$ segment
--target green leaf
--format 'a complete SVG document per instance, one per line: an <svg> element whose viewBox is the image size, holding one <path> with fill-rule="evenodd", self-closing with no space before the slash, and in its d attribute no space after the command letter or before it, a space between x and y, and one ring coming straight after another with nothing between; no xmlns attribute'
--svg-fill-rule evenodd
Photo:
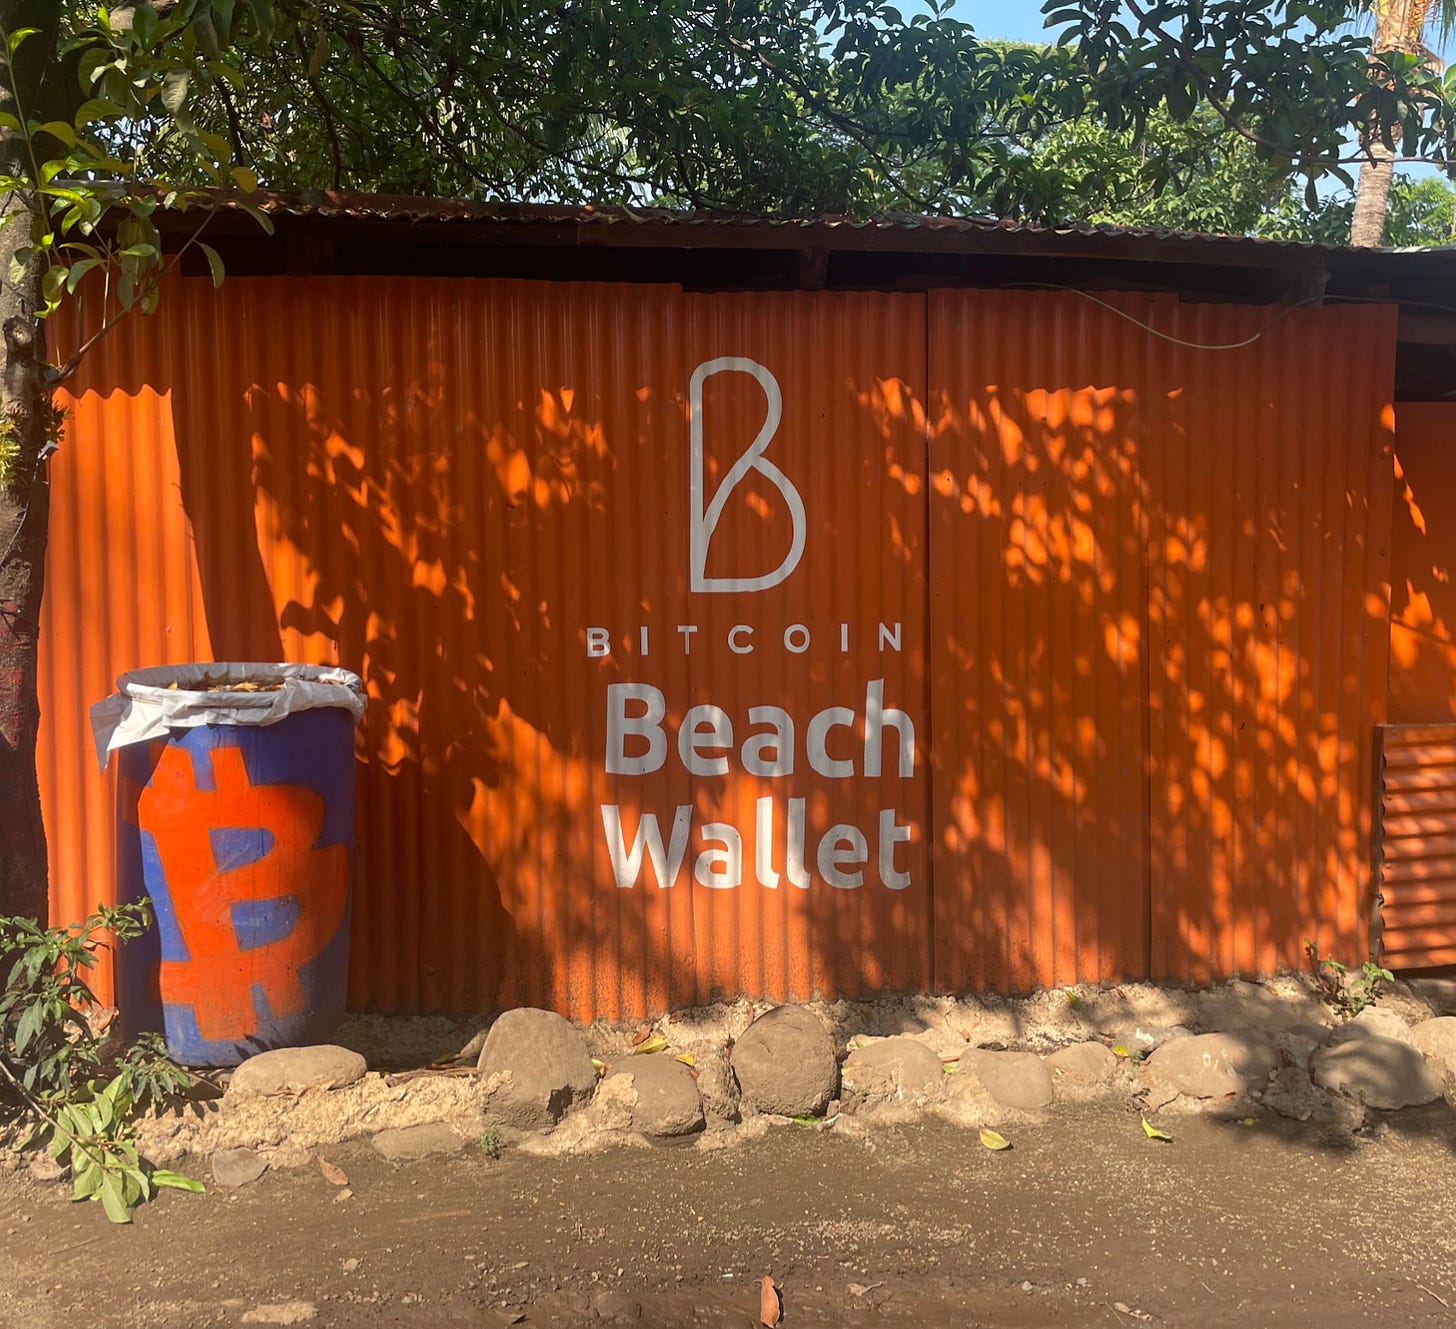
<svg viewBox="0 0 1456 1329"><path fill-rule="evenodd" d="M270 218L256 205L245 199L236 199L237 206L250 215L260 226L267 235L273 235L275 228Z"/></svg>
<svg viewBox="0 0 1456 1329"><path fill-rule="evenodd" d="M231 175L234 182L239 188L248 193L255 192L258 187L258 177L250 168L238 166L231 169Z"/></svg>
<svg viewBox="0 0 1456 1329"><path fill-rule="evenodd" d="M13 1146L13 1151L17 1153L36 1148L45 1143L47 1137L53 1128L47 1122L41 1122L34 1127L30 1134Z"/></svg>
<svg viewBox="0 0 1456 1329"><path fill-rule="evenodd" d="M112 1171L103 1174L99 1189L100 1198L107 1217L114 1224L127 1224L131 1222L131 1210L125 1200L122 1185L118 1177Z"/></svg>
<svg viewBox="0 0 1456 1329"><path fill-rule="evenodd" d="M8 52L13 57L21 45L31 36L38 35L40 30L36 28L21 28L10 34L8 41Z"/></svg>
<svg viewBox="0 0 1456 1329"><path fill-rule="evenodd" d="M213 283L215 289L221 286L225 276L225 269L222 259L212 247L205 243L199 241L198 245L208 263Z"/></svg>
<svg viewBox="0 0 1456 1329"><path fill-rule="evenodd" d="M202 1183L177 1173L157 1168L151 1172L151 1181L154 1187L180 1190L195 1194L203 1194L207 1190Z"/></svg>
<svg viewBox="0 0 1456 1329"><path fill-rule="evenodd" d="M17 1056L22 1056L32 1041L40 1032L46 1008L39 1004L32 1004L25 1009L17 1023L14 1038L14 1048Z"/></svg>
<svg viewBox="0 0 1456 1329"><path fill-rule="evenodd" d="M75 1173L73 1187L73 1202L91 1199L96 1195L101 1185L103 1172L88 1160L84 1165L78 1164Z"/></svg>
<svg viewBox="0 0 1456 1329"><path fill-rule="evenodd" d="M41 285L42 295L48 309L53 309L58 305L65 292L68 269L59 264L48 269L43 275Z"/></svg>
<svg viewBox="0 0 1456 1329"><path fill-rule="evenodd" d="M329 41L327 31L321 28L307 63L308 76L313 77L318 74L327 58L329 49Z"/></svg>
<svg viewBox="0 0 1456 1329"><path fill-rule="evenodd" d="M78 131L95 122L119 119L125 115L123 108L108 99L102 98L93 98L84 102L74 117L74 125Z"/></svg>
<svg viewBox="0 0 1456 1329"><path fill-rule="evenodd" d="M54 120L42 123L30 122L28 128L32 136L49 135L57 139L67 147L74 147L77 142L77 136L74 128L68 121Z"/></svg>
<svg viewBox="0 0 1456 1329"><path fill-rule="evenodd" d="M187 98L190 81L190 71L182 69L171 71L163 77L160 96L163 106L174 116L180 112Z"/></svg>
<svg viewBox="0 0 1456 1329"><path fill-rule="evenodd" d="M193 133L196 139L204 145L212 155L213 162L225 162L229 160L232 154L232 148L230 143L218 134L197 128Z"/></svg>

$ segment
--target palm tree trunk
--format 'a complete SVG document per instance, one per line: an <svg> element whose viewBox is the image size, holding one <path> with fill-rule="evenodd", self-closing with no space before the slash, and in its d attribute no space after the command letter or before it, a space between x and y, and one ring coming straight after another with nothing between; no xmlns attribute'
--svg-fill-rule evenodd
<svg viewBox="0 0 1456 1329"><path fill-rule="evenodd" d="M1376 137L1368 143L1366 150L1369 155L1361 163L1357 184L1349 244L1359 247L1376 247L1383 242L1394 170L1393 154L1386 150Z"/></svg>
<svg viewBox="0 0 1456 1329"><path fill-rule="evenodd" d="M1351 226L1350 245L1362 247L1380 246L1384 237L1394 170L1394 153L1381 141L1381 126L1372 123L1361 141L1365 154L1360 167ZM1420 49L1424 24L1430 0L1376 0L1374 5L1375 25L1373 53L1392 51L1414 52Z"/></svg>

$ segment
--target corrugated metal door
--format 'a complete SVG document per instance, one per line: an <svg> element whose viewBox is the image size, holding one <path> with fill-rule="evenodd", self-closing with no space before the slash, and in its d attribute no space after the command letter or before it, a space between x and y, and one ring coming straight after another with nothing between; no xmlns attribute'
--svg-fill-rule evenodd
<svg viewBox="0 0 1456 1329"><path fill-rule="evenodd" d="M1379 949L1385 964L1400 972L1456 964L1456 724L1399 724L1380 727L1380 823L1377 849L1380 889L1383 899Z"/></svg>

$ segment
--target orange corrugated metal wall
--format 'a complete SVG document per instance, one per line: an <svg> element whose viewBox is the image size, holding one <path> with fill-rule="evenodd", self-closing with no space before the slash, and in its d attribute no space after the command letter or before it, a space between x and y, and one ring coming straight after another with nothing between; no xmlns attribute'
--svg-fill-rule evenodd
<svg viewBox="0 0 1456 1329"><path fill-rule="evenodd" d="M744 991L778 998L973 985L1020 988L1084 977L1208 977L1295 961L1302 936L1358 950L1371 726L1383 701L1385 581L1391 323L1385 311L1291 314L1246 352L1181 351L1076 296L1016 293L686 295L664 287L332 278L189 282L158 313L103 342L77 385L66 454L57 459L48 595L43 770L57 917L70 917L110 889L110 794L86 753L85 710L125 667L194 657L336 660L364 674L373 700L362 732L351 1001L402 1011L544 1002L580 1018L634 1014ZM751 468L723 508L702 576L762 577L803 547L793 574L766 589L707 594L689 585L689 396L695 368L736 356L699 384L706 502L768 419L769 392L741 361L768 372L783 408L763 456L804 504L797 518L768 467ZM613 684L664 697L665 759L643 775L603 770ZM1124 309L1190 341L1235 341L1267 324L1272 312L1125 297ZM649 867L617 886L607 814L628 847L649 814L668 843L679 807L694 827L672 888ZM726 774L687 776L675 735L689 706L719 707L734 732ZM757 707L781 707L792 720L793 772L750 772L739 750ZM850 762L849 776L808 770L809 718L833 706L854 717L825 731L823 761ZM814 847L832 844L863 861L861 886L827 886ZM784 841L797 814L812 887L796 886ZM719 879L734 835L741 841L741 885ZM865 733L872 702L890 722Z"/></svg>

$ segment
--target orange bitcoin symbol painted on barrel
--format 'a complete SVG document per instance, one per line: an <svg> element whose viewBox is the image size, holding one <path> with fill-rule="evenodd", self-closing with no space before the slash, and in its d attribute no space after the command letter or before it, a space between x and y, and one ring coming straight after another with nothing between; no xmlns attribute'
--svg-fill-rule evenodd
<svg viewBox="0 0 1456 1329"><path fill-rule="evenodd" d="M252 784L239 747L220 747L209 750L214 789L197 787L191 757L184 749L163 747L149 784L137 793L137 825L153 840L187 959L162 959L157 983L163 1004L192 1006L202 1038L220 1040L247 1038L259 1028L253 992L259 988L275 1018L301 1010L305 999L297 969L316 957L339 930L347 911L350 873L348 847L339 843L315 849L324 821L326 805L318 792L301 784ZM296 903L296 885L303 881L309 890L308 927L296 926L282 937L244 948L239 938L235 910L238 905ZM261 832L262 853L244 864L219 863L214 835L218 832Z"/></svg>

